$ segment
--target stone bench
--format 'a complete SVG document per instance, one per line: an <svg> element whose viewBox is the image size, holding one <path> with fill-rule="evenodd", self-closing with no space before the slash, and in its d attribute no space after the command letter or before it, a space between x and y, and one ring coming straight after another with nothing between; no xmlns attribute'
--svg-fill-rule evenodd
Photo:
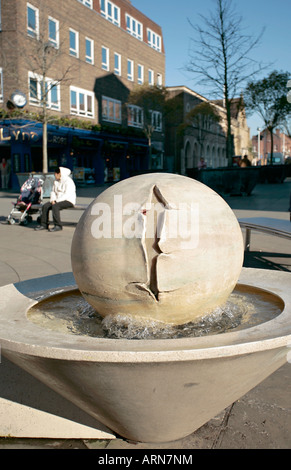
<svg viewBox="0 0 291 470"><path fill-rule="evenodd" d="M253 230L259 231L268 234L291 239L291 222L287 220L283 220L270 218L260 217L256 217L252 218L241 218L237 220L242 228L246 229L245 244L245 251L249 251L250 248L251 232Z"/></svg>

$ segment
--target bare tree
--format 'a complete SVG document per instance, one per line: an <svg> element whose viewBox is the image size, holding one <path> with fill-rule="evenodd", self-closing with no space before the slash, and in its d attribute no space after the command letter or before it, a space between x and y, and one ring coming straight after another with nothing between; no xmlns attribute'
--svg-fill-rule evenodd
<svg viewBox="0 0 291 470"><path fill-rule="evenodd" d="M190 61L186 69L198 77L197 84L202 84L208 87L211 92L218 98L222 99L226 110L227 125L226 146L226 154L229 166L232 164L233 149L231 129L231 101L241 90L246 81L259 72L266 68L263 64L255 62L251 57L252 50L258 45L264 30L255 38L245 33L242 26L242 19L234 10L232 0L214 0L216 5L215 10L210 12L208 17L201 15L202 25L193 25L189 19L189 22L197 34L197 39L192 39L192 43L190 49Z"/></svg>
<svg viewBox="0 0 291 470"><path fill-rule="evenodd" d="M49 98L52 94L53 90L58 90L61 83L63 84L71 79L70 74L74 69L70 66L63 68L62 61L63 54L67 54L66 46L64 41L53 42L50 38L48 32L48 19L50 14L50 10L46 1L40 0L39 9L41 15L37 34L33 37L28 37L26 32L23 33L23 38L22 43L17 45L21 69L30 71L36 82L40 84L40 93L36 90L29 90L31 96L35 93L34 100L35 104L41 108L42 112L41 120L43 124L42 167L43 173L48 173L47 135L47 128L50 118L50 100ZM11 40L7 39L7 44L5 44L5 51L9 51L16 47L15 43ZM20 70L12 70L7 67L8 72L11 77L14 73L16 82L19 80L18 74ZM4 56L6 52L2 52L2 61L7 64L8 58ZM59 38L59 30L55 33ZM61 29L61 24L58 28Z"/></svg>
<svg viewBox="0 0 291 470"><path fill-rule="evenodd" d="M47 126L50 118L48 110L49 97L54 89L58 89L59 84L68 79L70 68L68 68L63 72L59 72L58 76L52 80L48 80L50 71L62 54L61 49L57 49L53 46L42 36L35 44L35 54L31 54L28 58L28 63L30 63L30 68L35 75L41 77L41 94L38 100L42 110L43 134L43 172L47 174L48 168L47 141Z"/></svg>
<svg viewBox="0 0 291 470"><path fill-rule="evenodd" d="M30 70L36 77L40 77L41 89L41 94L38 98L39 104L42 110L43 134L43 172L47 174L48 168L47 139L47 127L49 120L49 99L54 89L57 90L60 84L70 80L69 75L72 70L71 65L63 69L61 60L64 54L67 54L67 50L65 50L65 41L52 42L48 34L48 25L49 9L46 2L42 0L40 4L41 17L38 36L32 41L30 41L29 49L25 55L25 61ZM58 38L59 36L59 31L55 31ZM58 29L62 29L60 25ZM53 77L49 77L52 73Z"/></svg>

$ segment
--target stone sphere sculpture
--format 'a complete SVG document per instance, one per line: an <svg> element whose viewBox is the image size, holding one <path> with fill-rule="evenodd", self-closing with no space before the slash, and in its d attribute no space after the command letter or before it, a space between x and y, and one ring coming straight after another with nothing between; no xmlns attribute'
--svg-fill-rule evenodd
<svg viewBox="0 0 291 470"><path fill-rule="evenodd" d="M216 193L204 184L184 176L164 173L153 173L137 176L124 180L108 188L95 199L83 214L76 228L72 243L72 267L74 276L80 291L89 304L102 316L121 314L176 325L187 323L207 314L215 308L224 304L237 283L243 263L243 241L240 227L234 214L225 201Z"/></svg>

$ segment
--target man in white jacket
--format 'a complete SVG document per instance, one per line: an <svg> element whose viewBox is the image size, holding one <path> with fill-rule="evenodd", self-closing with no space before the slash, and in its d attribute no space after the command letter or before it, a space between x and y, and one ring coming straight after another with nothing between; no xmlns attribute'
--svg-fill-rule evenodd
<svg viewBox="0 0 291 470"><path fill-rule="evenodd" d="M49 211L52 210L54 227L48 231L53 232L62 230L62 224L60 218L60 211L74 206L76 202L76 188L74 182L70 176L71 172L68 168L61 167L55 170L55 180L50 197L50 202L47 202L42 208L40 224L35 230L49 230Z"/></svg>

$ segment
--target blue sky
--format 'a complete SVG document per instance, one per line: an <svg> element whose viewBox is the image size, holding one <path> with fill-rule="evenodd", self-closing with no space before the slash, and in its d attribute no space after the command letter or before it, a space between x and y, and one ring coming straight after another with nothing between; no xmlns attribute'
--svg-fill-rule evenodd
<svg viewBox="0 0 291 470"><path fill-rule="evenodd" d="M194 37L195 32L188 22L188 17L193 24L202 24L199 15L208 16L209 11L213 10L216 0L131 0L134 6L162 27L166 53L166 86L175 86L184 85L206 97L211 98L208 91L201 86L195 85L194 77L185 70L189 57L189 49L190 39ZM242 26L248 34L256 36L265 28L261 41L253 53L252 57L265 63L273 63L270 69L264 72L264 77L272 70L289 71L291 79L291 0L246 0L242 1L232 0L236 13L243 17ZM248 123L251 129L251 135L255 134L257 127L261 125L260 119L256 116L248 117Z"/></svg>

